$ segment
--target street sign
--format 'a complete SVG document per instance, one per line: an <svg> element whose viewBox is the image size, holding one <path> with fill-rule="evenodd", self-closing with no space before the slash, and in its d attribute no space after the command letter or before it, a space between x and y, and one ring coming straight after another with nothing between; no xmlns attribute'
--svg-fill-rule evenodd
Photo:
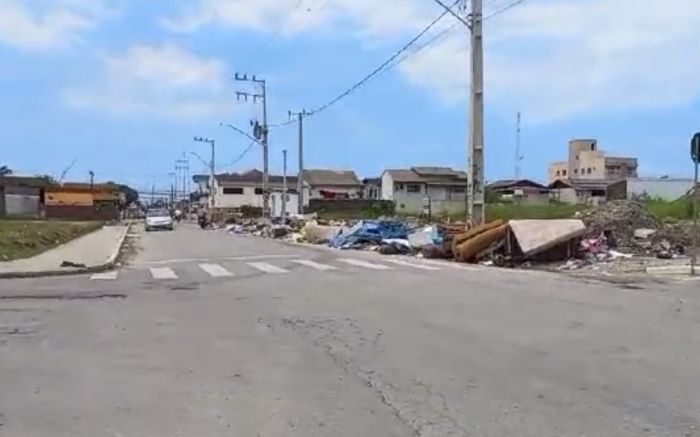
<svg viewBox="0 0 700 437"><path fill-rule="evenodd" d="M691 157L693 161L697 163L700 162L700 131L693 136L693 137L691 141Z"/></svg>

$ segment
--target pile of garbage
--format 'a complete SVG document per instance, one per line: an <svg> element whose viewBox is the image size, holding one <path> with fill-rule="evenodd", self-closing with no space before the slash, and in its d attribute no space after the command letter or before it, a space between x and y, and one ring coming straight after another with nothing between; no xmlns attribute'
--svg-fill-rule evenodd
<svg viewBox="0 0 700 437"><path fill-rule="evenodd" d="M644 248L639 246L639 241L635 237L635 229L645 229L658 230L661 224L646 208L643 204L630 200L615 200L600 205L582 214L582 218L588 230L586 235L590 238L597 238L604 235L610 245L624 251L635 253L644 252Z"/></svg>

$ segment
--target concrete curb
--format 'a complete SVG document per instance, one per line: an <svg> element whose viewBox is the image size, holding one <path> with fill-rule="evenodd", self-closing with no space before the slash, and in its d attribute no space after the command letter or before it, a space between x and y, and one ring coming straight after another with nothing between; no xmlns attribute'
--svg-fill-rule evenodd
<svg viewBox="0 0 700 437"><path fill-rule="evenodd" d="M123 247L124 243L133 223L128 223L119 239L116 246L107 262L98 265L82 268L68 268L39 271L28 271L6 272L0 273L0 279L15 279L28 278L49 277L79 275L97 273L110 270L114 267Z"/></svg>

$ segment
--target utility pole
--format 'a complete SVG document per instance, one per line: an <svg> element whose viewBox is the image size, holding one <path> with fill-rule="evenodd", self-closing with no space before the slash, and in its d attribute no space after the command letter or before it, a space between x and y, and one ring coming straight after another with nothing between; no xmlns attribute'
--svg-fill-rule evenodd
<svg viewBox="0 0 700 437"><path fill-rule="evenodd" d="M151 198L151 206L152 208L155 202L155 183L152 183Z"/></svg>
<svg viewBox="0 0 700 437"><path fill-rule="evenodd" d="M187 176L189 169L189 161L185 152L183 150L183 159L177 160L176 163L176 171L181 172L182 180L182 194L183 192L182 201L182 205L183 211L185 208L185 202L188 198L187 183Z"/></svg>
<svg viewBox="0 0 700 437"><path fill-rule="evenodd" d="M215 197L215 140L207 138L199 137L195 137L194 140L196 142L208 143L211 147L210 175L209 202L209 206L211 211L216 206Z"/></svg>
<svg viewBox="0 0 700 437"><path fill-rule="evenodd" d="M268 139L269 130L267 120L266 80L257 78L254 74L250 79L246 74L235 73L235 81L251 82L258 85L262 88L260 93L252 93L236 91L236 95L239 102L242 97L246 102L251 97L254 103L261 99L263 112L262 116L263 118L262 126L256 122L253 124L254 128L254 137L262 143L263 149L263 179L262 183L263 197L263 217L269 216L269 162Z"/></svg>
<svg viewBox="0 0 700 437"><path fill-rule="evenodd" d="M281 200L282 206L282 224L286 224L287 200L287 151L286 149L282 151L283 153L283 183L282 202Z"/></svg>
<svg viewBox="0 0 700 437"><path fill-rule="evenodd" d="M91 169L91 171L89 171L90 181L90 187L91 193L94 189L94 173Z"/></svg>
<svg viewBox="0 0 700 437"><path fill-rule="evenodd" d="M470 97L470 128L468 182L468 200L469 218L474 226L484 223L485 217L485 208L484 193L485 189L484 170L484 76L483 53L483 7L482 0L471 0L471 12L469 17L471 36L470 48L471 52L470 61L471 76Z"/></svg>
<svg viewBox="0 0 700 437"><path fill-rule="evenodd" d="M298 181L297 185L298 201L298 214L301 215L304 213L304 205L303 174L304 170L303 155L303 120L307 113L304 109L300 112L296 113L289 111L289 117L296 115L298 119Z"/></svg>
<svg viewBox="0 0 700 437"><path fill-rule="evenodd" d="M521 174L520 162L522 158L520 150L521 150L521 112L518 112L517 115L516 139L515 160L515 179L519 179Z"/></svg>

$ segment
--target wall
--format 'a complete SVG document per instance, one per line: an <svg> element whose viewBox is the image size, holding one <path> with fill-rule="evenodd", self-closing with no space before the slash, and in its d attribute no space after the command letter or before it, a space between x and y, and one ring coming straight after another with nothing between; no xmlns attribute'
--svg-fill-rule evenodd
<svg viewBox="0 0 700 437"><path fill-rule="evenodd" d="M366 199L380 199L381 197L381 187L378 185L372 184L368 184L364 186L363 191L363 198Z"/></svg>
<svg viewBox="0 0 700 437"><path fill-rule="evenodd" d="M92 206L93 202L93 197L92 193L86 192L73 192L51 191L47 191L45 194L45 205L62 205L85 206Z"/></svg>
<svg viewBox="0 0 700 437"><path fill-rule="evenodd" d="M256 187L250 186L240 186L228 185L222 186L217 184L216 188L215 207L220 208L239 208L242 206L249 206L258 208L262 208L264 203L262 194L255 194ZM224 188L243 188L243 194L223 194ZM307 205L309 201L308 188L305 188L304 204ZM277 191L281 192L281 188L276 185L272 185L271 190ZM289 186L287 190L296 190L296 186ZM290 195L295 193L288 192Z"/></svg>
<svg viewBox="0 0 700 437"><path fill-rule="evenodd" d="M342 186L320 185L316 185L309 189L309 195L311 199L322 198L321 191L327 191L335 193L340 193L347 194L351 198L359 198L362 188L355 186Z"/></svg>
<svg viewBox="0 0 700 437"><path fill-rule="evenodd" d="M4 211L4 215L12 216L39 217L41 210L41 202L40 189L36 188L6 186L3 191L4 195L3 198L4 208L0 209L0 213Z"/></svg>
<svg viewBox="0 0 700 437"><path fill-rule="evenodd" d="M282 217L282 192L272 192L270 198L270 206L271 212L273 217ZM297 194L292 194L288 193L287 195L286 210L287 216L298 213L298 198Z"/></svg>
<svg viewBox="0 0 700 437"><path fill-rule="evenodd" d="M693 179L628 179L627 184L627 197L632 198L645 195L652 199L656 198L660 198L664 200L671 201L676 200L686 194L692 189L693 183Z"/></svg>
<svg viewBox="0 0 700 437"><path fill-rule="evenodd" d="M381 191L381 199L386 200L394 200L394 185L393 180L389 172L384 172L382 176Z"/></svg>
<svg viewBox="0 0 700 437"><path fill-rule="evenodd" d="M217 184L216 189L215 206L218 208L238 208L242 206L249 206L262 208L263 204L263 198L262 194L255 194L255 187L239 187L229 186L223 187ZM223 194L224 188L243 188L243 194Z"/></svg>
<svg viewBox="0 0 700 437"><path fill-rule="evenodd" d="M558 179L569 179L568 171L569 167L568 162L564 161L559 162L554 162L549 165L549 183L553 182Z"/></svg>
<svg viewBox="0 0 700 437"><path fill-rule="evenodd" d="M578 162L577 156L586 151L597 151L597 141L592 139L577 139L569 141L569 153L568 157L569 173L570 177L574 177L574 169L579 167Z"/></svg>
<svg viewBox="0 0 700 437"><path fill-rule="evenodd" d="M552 189L550 193L550 199L560 202L570 204L575 204L579 203L579 199L576 192L575 188L562 188L560 189Z"/></svg>
<svg viewBox="0 0 700 437"><path fill-rule="evenodd" d="M576 156L579 158L570 164L572 174L571 179L597 180L605 179L605 157L603 153L599 151L582 151Z"/></svg>
<svg viewBox="0 0 700 437"><path fill-rule="evenodd" d="M337 216L346 218L355 217L365 217L369 213L373 213L377 215L393 215L395 210L395 205L393 201L385 200L335 199L331 200L317 199L312 199L306 212L332 213Z"/></svg>

